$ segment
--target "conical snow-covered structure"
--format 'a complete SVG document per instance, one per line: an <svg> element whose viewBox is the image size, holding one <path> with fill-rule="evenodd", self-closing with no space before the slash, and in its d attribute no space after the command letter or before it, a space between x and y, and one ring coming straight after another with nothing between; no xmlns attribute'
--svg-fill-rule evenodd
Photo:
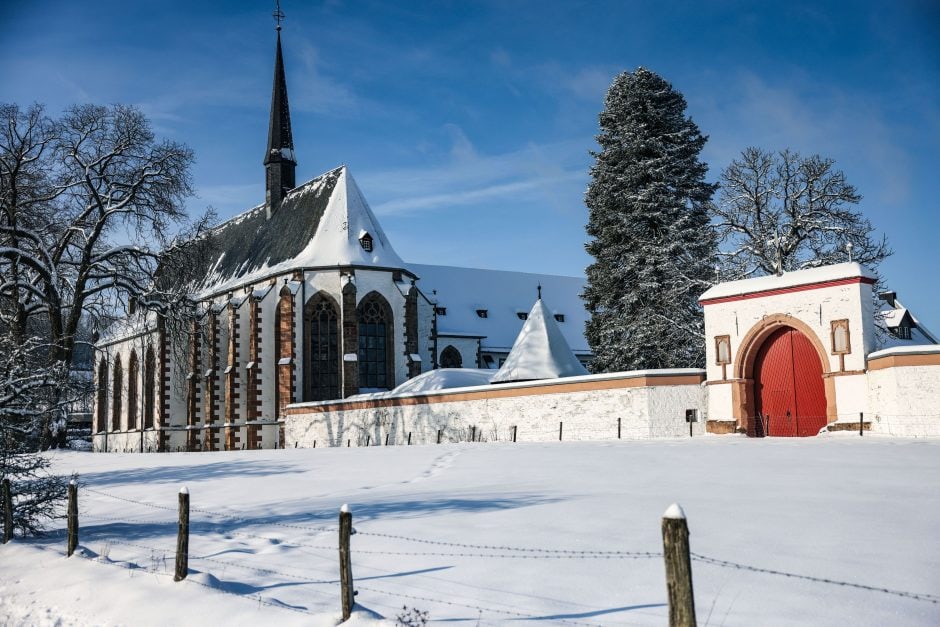
<svg viewBox="0 0 940 627"><path fill-rule="evenodd" d="M515 341L509 355L503 365L492 379L490 383L503 383L507 382L557 378L589 374L569 346L562 333L540 296L528 315L526 322Z"/></svg>

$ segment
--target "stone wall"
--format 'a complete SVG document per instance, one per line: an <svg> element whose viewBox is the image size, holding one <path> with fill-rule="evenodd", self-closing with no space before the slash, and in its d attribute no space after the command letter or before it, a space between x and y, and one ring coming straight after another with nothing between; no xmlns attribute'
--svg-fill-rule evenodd
<svg viewBox="0 0 940 627"><path fill-rule="evenodd" d="M561 440L612 440L618 438L618 418L621 439L636 439L689 437L689 424L685 421L686 409L696 409L701 417L705 407L704 371L695 369L681 369L593 375L565 379L462 388L402 396L376 395L343 401L295 404L288 407L285 422L285 443L286 447L357 446L384 444L407 444L410 435L412 444L435 443L440 432L442 441L508 441L516 434L517 441L558 441L561 422ZM692 423L694 435L704 435L704 422Z"/></svg>
<svg viewBox="0 0 940 627"><path fill-rule="evenodd" d="M872 432L896 436L917 437L940 437L940 346L920 346L907 349L888 349L872 354L869 361L868 388L869 417Z"/></svg>

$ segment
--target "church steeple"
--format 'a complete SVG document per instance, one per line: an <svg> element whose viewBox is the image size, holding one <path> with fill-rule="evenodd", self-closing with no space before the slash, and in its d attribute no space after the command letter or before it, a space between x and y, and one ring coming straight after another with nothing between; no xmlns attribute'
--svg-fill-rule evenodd
<svg viewBox="0 0 940 627"><path fill-rule="evenodd" d="M296 164L292 134L286 80L282 55L280 34L281 28L280 21L284 18L278 3L275 13L277 37L274 79L271 106L267 150L264 161L266 176L266 208L268 218L277 210L286 192L295 187L295 172Z"/></svg>

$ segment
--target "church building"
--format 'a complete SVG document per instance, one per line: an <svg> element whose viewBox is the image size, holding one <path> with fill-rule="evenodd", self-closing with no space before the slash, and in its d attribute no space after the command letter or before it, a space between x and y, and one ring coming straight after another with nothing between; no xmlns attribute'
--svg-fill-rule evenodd
<svg viewBox="0 0 940 627"><path fill-rule="evenodd" d="M130 311L128 318L110 327L97 344L94 449L104 451L232 450L283 447L282 410L291 403L347 398L359 394L392 389L407 380L437 367L500 369L526 319L538 287L559 307L550 312L576 357L585 364L591 356L583 332L587 314L580 300L583 278L404 263L396 252L345 164L298 185L295 180L297 167L279 25L278 29L268 139L263 161L266 186L264 202L217 226L209 235L213 253L194 292L198 312L190 328L180 332L154 313Z"/></svg>

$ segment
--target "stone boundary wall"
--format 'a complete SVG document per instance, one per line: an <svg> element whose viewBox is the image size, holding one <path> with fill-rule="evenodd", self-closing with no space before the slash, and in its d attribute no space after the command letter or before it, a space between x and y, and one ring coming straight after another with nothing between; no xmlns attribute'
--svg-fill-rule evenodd
<svg viewBox="0 0 940 627"><path fill-rule="evenodd" d="M940 346L924 346L920 347L910 347L906 350L883 350L869 356L868 373L869 406L871 418L871 432L889 435L909 437L940 437Z"/></svg>
<svg viewBox="0 0 940 627"><path fill-rule="evenodd" d="M697 409L700 421L692 425L694 435L705 434L703 418L706 402L703 369L642 371L573 377L564 379L460 388L400 396L378 395L356 399L294 404L285 409L285 447L385 445L386 438L389 444L407 444L410 432L412 444L436 443L439 430L443 441L469 441L472 434L477 441L512 441L514 427L519 442L546 442L559 440L559 423L563 423L562 440L617 440L617 422L620 417L620 436L624 439L644 439L689 437L689 426L685 419L686 409Z"/></svg>

